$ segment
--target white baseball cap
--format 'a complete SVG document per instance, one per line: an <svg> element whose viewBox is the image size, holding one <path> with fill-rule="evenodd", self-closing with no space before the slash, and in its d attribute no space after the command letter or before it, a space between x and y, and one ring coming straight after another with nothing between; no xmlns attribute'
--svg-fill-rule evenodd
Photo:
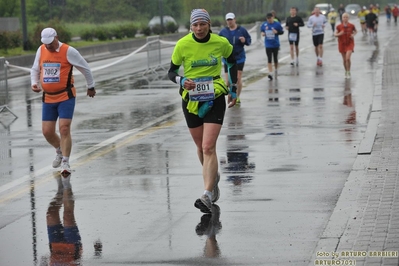
<svg viewBox="0 0 399 266"><path fill-rule="evenodd" d="M55 37L57 36L57 32L52 28L46 28L42 30L41 35L41 42L44 44L51 44L49 43L53 42L54 38Z"/></svg>
<svg viewBox="0 0 399 266"><path fill-rule="evenodd" d="M226 20L230 19L234 19L235 18L235 14L233 13L227 13L225 17Z"/></svg>

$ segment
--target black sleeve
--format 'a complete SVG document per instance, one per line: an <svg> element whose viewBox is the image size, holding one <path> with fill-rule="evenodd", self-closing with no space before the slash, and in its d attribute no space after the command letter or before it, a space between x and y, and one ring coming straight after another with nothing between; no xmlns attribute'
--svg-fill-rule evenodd
<svg viewBox="0 0 399 266"><path fill-rule="evenodd" d="M176 65L171 62L170 65L170 67L168 71L168 78L175 83L177 83L176 81L176 77L180 75L178 75L179 67L181 66Z"/></svg>
<svg viewBox="0 0 399 266"><path fill-rule="evenodd" d="M303 19L301 18L299 18L298 25L298 27L301 27L305 25Z"/></svg>
<svg viewBox="0 0 399 266"><path fill-rule="evenodd" d="M233 84L236 84L237 80L237 69L236 60L234 55L234 51L232 51L232 52L228 58L226 59L230 66L230 70L229 72L230 74L230 78Z"/></svg>

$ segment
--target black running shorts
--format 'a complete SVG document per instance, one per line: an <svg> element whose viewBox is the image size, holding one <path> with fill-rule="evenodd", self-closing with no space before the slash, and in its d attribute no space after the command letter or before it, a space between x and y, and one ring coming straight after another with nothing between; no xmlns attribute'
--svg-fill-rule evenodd
<svg viewBox="0 0 399 266"><path fill-rule="evenodd" d="M324 40L324 34L320 34L318 35L313 35L313 43L316 48L318 45L322 45Z"/></svg>
<svg viewBox="0 0 399 266"><path fill-rule="evenodd" d="M279 47L275 48L265 48L266 50L266 52L268 63L272 63L272 58L274 62L274 63L278 63L278 55Z"/></svg>
<svg viewBox="0 0 399 266"><path fill-rule="evenodd" d="M240 63L236 64L238 72L239 71L243 71L244 65L246 63L242 62L244 63ZM227 64L224 64L224 72L227 73L228 73L228 69Z"/></svg>
<svg viewBox="0 0 399 266"><path fill-rule="evenodd" d="M226 107L226 102L225 95L222 95L212 101L214 101L212 109L206 114L204 118L201 118L197 115L188 112L187 107L188 102L182 100L182 107L183 111L186 121L188 127L191 128L195 128L201 126L205 123L213 123L222 125L223 123ZM201 102L200 105L201 107Z"/></svg>

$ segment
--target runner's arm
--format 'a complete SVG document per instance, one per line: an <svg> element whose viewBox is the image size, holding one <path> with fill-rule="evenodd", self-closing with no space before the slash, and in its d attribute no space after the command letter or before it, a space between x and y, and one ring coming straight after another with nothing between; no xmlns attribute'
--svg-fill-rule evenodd
<svg viewBox="0 0 399 266"><path fill-rule="evenodd" d="M298 23L298 27L303 27L305 25L303 20L301 17L298 22L296 23Z"/></svg>
<svg viewBox="0 0 399 266"><path fill-rule="evenodd" d="M250 44L251 46L252 40L252 39L248 31L246 29L244 33L245 41L245 45L249 46Z"/></svg>
<svg viewBox="0 0 399 266"><path fill-rule="evenodd" d="M180 83L183 77L178 74L180 66L178 65L173 64L171 60L169 71L168 69L168 78L173 82L180 85L182 84Z"/></svg>
<svg viewBox="0 0 399 266"><path fill-rule="evenodd" d="M308 20L307 25L308 28L312 28L313 26L313 22L311 16Z"/></svg>
<svg viewBox="0 0 399 266"><path fill-rule="evenodd" d="M234 55L234 51L232 51L232 52L228 58L226 60L228 68L229 80L230 84L236 84L237 80L237 69L236 60Z"/></svg>
<svg viewBox="0 0 399 266"><path fill-rule="evenodd" d="M90 68L87 62L76 49L70 46L69 47L67 51L67 58L68 62L79 70L84 76L86 80L87 84L87 88L94 88L95 86L95 82Z"/></svg>
<svg viewBox="0 0 399 266"><path fill-rule="evenodd" d="M281 27L281 23L277 30L277 34L280 35L284 34L284 30L282 26Z"/></svg>
<svg viewBox="0 0 399 266"><path fill-rule="evenodd" d="M41 54L41 49L40 46L37 50L33 65L30 72L31 80L31 86L36 85L39 83L40 77L40 70L39 61Z"/></svg>

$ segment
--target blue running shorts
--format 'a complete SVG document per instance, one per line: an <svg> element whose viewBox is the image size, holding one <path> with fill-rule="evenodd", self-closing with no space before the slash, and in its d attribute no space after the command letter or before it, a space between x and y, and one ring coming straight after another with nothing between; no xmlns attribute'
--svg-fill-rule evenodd
<svg viewBox="0 0 399 266"><path fill-rule="evenodd" d="M76 98L72 98L70 99L62 102L56 103L43 103L42 108L42 121L55 121L59 118L70 119L72 119L74 111L75 106Z"/></svg>

